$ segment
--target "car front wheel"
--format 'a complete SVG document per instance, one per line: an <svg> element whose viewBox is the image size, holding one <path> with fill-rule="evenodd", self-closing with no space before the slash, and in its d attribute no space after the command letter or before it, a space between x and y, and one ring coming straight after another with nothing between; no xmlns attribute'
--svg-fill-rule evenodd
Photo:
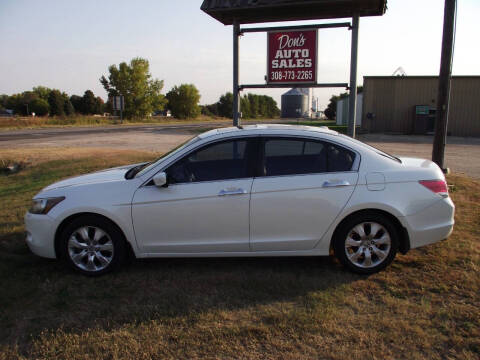
<svg viewBox="0 0 480 360"><path fill-rule="evenodd" d="M84 216L76 219L66 226L61 235L61 250L63 260L72 268L77 271L86 275L94 276L106 273L118 267L121 263L125 255L125 246L123 235L117 227L110 222L102 218L93 216Z"/></svg>
<svg viewBox="0 0 480 360"><path fill-rule="evenodd" d="M394 259L398 249L399 242L397 229L390 219L381 214L373 213L368 213L355 215L342 224L336 234L334 242L334 249L335 255L344 266L357 273L370 274L380 271L390 264Z"/></svg>

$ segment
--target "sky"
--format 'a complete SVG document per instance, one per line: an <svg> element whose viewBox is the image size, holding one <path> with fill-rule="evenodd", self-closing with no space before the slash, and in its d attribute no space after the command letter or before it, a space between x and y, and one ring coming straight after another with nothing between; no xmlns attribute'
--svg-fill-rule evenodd
<svg viewBox="0 0 480 360"><path fill-rule="evenodd" d="M152 77L164 80L164 94L175 85L192 82L200 91L202 104L215 103L223 93L232 90L232 26L225 26L200 10L201 0L100 0L0 0L0 95L22 92L38 85L57 88L70 94L82 95L87 88L106 100L106 93L98 79L103 75L108 75L108 66L140 57L146 58L150 63ZM358 82L363 83L363 76L390 75L400 66L410 75L439 75L444 0L389 0L387 13L383 16L360 18L358 72ZM477 24L480 14L480 0L458 0L457 28L453 75L480 75L480 50ZM344 28L318 30L318 82L349 82L349 72L351 32ZM266 69L266 33L247 33L240 39L240 83L263 83ZM322 109L326 106L331 95L345 91L345 89L314 89ZM256 89L251 92L273 96L279 105L281 94L289 89ZM292 25L344 21L339 19L283 23L280 25ZM272 23L261 26L279 25Z"/></svg>

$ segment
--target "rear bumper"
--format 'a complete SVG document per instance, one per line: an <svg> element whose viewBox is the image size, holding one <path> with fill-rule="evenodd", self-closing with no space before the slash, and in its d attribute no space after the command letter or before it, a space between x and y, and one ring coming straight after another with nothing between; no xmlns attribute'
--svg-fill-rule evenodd
<svg viewBox="0 0 480 360"><path fill-rule="evenodd" d="M416 214L404 217L403 219L409 235L410 241L410 248L416 248L437 242L445 239L452 233L454 224L454 215L455 207L451 199L449 197L438 201L429 207Z"/></svg>
<svg viewBox="0 0 480 360"><path fill-rule="evenodd" d="M56 228L53 219L47 215L41 215L26 213L25 218L26 238L26 242L31 251L38 256L49 258L56 258L54 243L55 230Z"/></svg>

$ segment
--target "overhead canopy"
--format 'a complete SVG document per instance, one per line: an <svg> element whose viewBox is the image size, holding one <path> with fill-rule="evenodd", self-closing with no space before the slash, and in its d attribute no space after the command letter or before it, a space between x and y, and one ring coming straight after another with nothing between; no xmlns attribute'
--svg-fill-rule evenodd
<svg viewBox="0 0 480 360"><path fill-rule="evenodd" d="M226 25L232 25L235 18L240 24L251 23L320 19L338 18L351 17L355 15L362 16L376 16L385 14L387 6L387 0L204 0L201 9L205 12L219 21Z"/></svg>

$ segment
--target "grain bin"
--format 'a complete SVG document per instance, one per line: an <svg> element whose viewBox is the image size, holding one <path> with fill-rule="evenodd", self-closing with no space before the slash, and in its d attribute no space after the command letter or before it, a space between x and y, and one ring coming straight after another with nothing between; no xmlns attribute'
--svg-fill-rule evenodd
<svg viewBox="0 0 480 360"><path fill-rule="evenodd" d="M285 93L281 96L281 108L282 118L300 118L309 116L309 96L299 89L295 88Z"/></svg>

